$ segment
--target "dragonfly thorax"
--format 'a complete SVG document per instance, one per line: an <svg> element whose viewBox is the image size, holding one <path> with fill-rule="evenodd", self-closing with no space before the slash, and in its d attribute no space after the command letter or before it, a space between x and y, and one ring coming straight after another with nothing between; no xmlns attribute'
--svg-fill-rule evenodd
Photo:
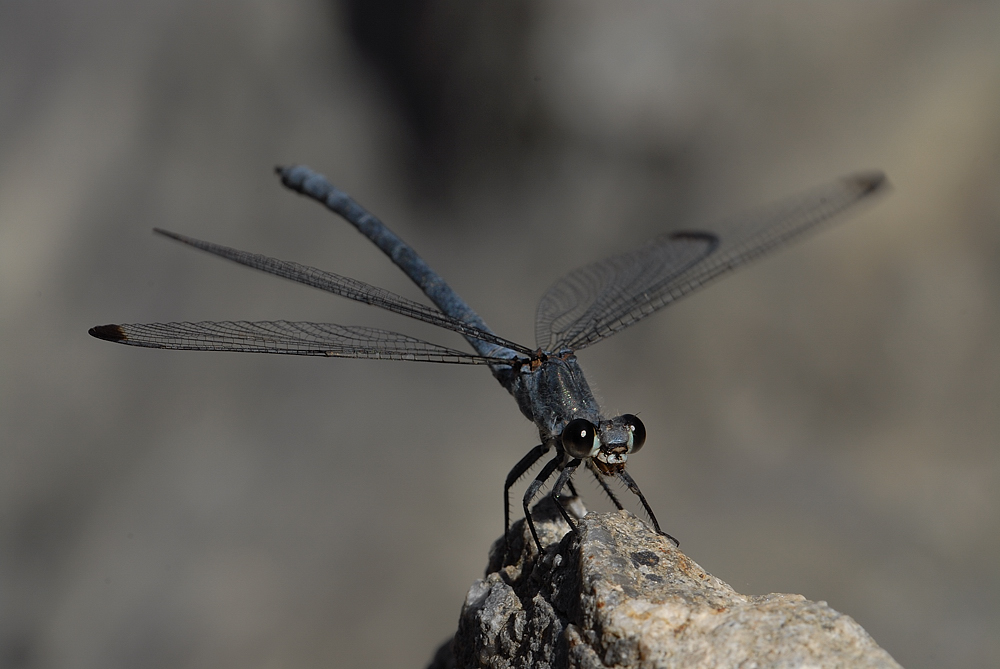
<svg viewBox="0 0 1000 669"><path fill-rule="evenodd" d="M514 398L523 414L537 426L543 442L550 442L558 439L569 422L578 419L584 419L597 426L603 419L599 406L590 389L575 356L568 351L555 355L548 355L517 367L502 381Z"/></svg>

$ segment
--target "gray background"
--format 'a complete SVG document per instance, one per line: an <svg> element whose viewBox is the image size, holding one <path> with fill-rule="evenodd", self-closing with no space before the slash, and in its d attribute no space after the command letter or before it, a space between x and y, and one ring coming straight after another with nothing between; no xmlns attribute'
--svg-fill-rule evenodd
<svg viewBox="0 0 1000 669"><path fill-rule="evenodd" d="M353 230L277 183L271 165L304 162L324 172L411 241L500 334L531 344L534 304L548 284L569 269L672 228L731 214L864 167L885 169L895 190L842 225L720 283L580 355L607 410L640 413L651 436L630 467L661 519L691 557L744 593L798 592L853 616L906 667L979 667L1000 665L1000 87L1000 2L761 3L419 2L332 4L317 0L7 1L0 8L0 667L421 667L454 628L462 599L501 530L501 480L537 436L484 368L138 350L93 340L85 330L101 323L214 319L299 319L383 326L461 346L460 339L193 252L149 233L156 226L329 269L414 296L403 275ZM591 507L605 508L591 483L581 483Z"/></svg>

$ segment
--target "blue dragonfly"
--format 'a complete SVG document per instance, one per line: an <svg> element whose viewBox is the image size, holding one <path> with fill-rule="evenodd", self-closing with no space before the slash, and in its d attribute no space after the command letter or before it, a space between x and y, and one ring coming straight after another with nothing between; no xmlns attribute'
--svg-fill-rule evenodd
<svg viewBox="0 0 1000 669"><path fill-rule="evenodd" d="M636 249L579 267L555 282L542 297L536 310L534 349L498 336L410 246L323 176L302 165L275 169L286 187L321 203L356 227L413 280L436 307L431 307L363 282L304 265L231 248L160 229L156 232L185 244L250 267L461 334L474 350L474 354L383 329L322 323L278 321L239 321L101 325L90 329L88 334L103 340L135 346L165 349L247 352L485 365L514 398L521 412L538 427L540 441L510 471L504 485L505 541L510 533L510 488L549 452L552 456L528 485L522 500L525 517L539 554L542 549L529 509L542 487L558 472L550 494L569 526L575 530L575 521L563 503L563 490L577 495L571 478L581 465L588 469L618 510L624 508L607 481L615 478L636 496L656 531L677 544L677 540L664 532L637 484L625 469L626 460L644 446L647 431L635 414L605 417L578 364L576 352L619 332L717 278L825 224L840 213L885 188L886 180L882 172L860 172L704 230L681 230L658 235Z"/></svg>

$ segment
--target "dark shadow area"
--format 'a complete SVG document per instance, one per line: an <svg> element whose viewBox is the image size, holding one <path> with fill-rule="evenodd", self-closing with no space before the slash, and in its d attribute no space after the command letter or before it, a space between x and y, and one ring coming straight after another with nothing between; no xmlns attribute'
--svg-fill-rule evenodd
<svg viewBox="0 0 1000 669"><path fill-rule="evenodd" d="M534 3L524 0L471 3L454 0L341 0L341 5L352 41L382 81L413 138L405 159L418 194L435 199L447 198L459 180L518 176L527 158L546 150L552 129L534 93L539 79L532 73L527 45L532 26Z"/></svg>

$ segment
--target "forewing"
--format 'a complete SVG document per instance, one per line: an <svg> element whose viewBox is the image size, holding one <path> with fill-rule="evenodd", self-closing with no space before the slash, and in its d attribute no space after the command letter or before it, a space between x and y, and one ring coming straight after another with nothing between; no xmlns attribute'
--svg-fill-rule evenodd
<svg viewBox="0 0 1000 669"><path fill-rule="evenodd" d="M704 232L676 233L656 238L636 251L609 258L576 270L557 282L542 298L536 320L536 335L540 346L548 350L567 348L579 350L619 331L726 273L762 256L828 221L847 208L881 189L887 183L882 173L864 173L847 177L792 198L721 223Z"/></svg>
<svg viewBox="0 0 1000 669"><path fill-rule="evenodd" d="M301 322L275 321L252 322L242 321L211 322L193 322L108 325L92 328L89 334L104 340L141 347L182 350L224 351L417 361L465 364L510 364L509 360L473 355L395 332L367 327Z"/></svg>

